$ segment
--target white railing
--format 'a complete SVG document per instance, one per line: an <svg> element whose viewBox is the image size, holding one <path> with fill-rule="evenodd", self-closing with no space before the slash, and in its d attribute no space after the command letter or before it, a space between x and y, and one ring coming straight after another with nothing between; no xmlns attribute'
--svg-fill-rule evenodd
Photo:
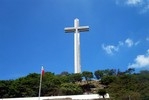
<svg viewBox="0 0 149 100"><path fill-rule="evenodd" d="M102 99L103 97L104 96L100 96L97 94L86 94L84 95L74 95L60 96L53 96L41 97L40 100L55 100L53 99L58 100L89 100ZM38 100L38 97L28 97L24 98L6 98L0 99L1 100ZM104 97L106 98L110 98L108 92Z"/></svg>

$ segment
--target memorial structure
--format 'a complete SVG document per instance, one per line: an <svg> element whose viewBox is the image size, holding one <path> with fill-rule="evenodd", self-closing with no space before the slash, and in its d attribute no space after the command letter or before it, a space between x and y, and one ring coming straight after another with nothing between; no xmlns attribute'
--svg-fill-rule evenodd
<svg viewBox="0 0 149 100"><path fill-rule="evenodd" d="M76 18L74 21L74 27L68 27L64 28L64 29L66 33L70 33L74 32L74 73L81 73L81 65L80 50L80 33L78 32L82 32L89 31L89 26L79 26L79 19Z"/></svg>

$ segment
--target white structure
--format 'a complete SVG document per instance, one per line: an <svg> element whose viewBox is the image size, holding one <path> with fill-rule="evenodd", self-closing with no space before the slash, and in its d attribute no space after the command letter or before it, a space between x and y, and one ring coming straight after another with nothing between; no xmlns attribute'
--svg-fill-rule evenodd
<svg viewBox="0 0 149 100"><path fill-rule="evenodd" d="M103 98L103 96L99 96L98 94L89 94L85 95L76 95L62 96L54 96L40 97L40 100L67 100L65 99L70 100L96 100L97 99L98 100ZM25 98L6 98L0 99L1 100L38 100L38 97L29 97ZM110 98L108 92L105 96L105 98Z"/></svg>
<svg viewBox="0 0 149 100"><path fill-rule="evenodd" d="M81 73L81 66L80 51L80 36L79 32L82 32L89 31L89 26L79 26L79 19L75 19L74 22L74 27L68 27L64 29L66 33L73 32L74 32L74 73Z"/></svg>

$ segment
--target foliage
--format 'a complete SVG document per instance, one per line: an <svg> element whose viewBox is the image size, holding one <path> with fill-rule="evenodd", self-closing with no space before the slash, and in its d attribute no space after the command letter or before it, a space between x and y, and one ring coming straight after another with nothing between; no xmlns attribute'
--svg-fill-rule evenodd
<svg viewBox="0 0 149 100"><path fill-rule="evenodd" d="M149 85L148 87L149 81L149 75L148 71L146 72L145 73L143 72L144 73L141 72L137 74L129 74L127 73L117 76L117 79L110 84L109 85L107 89L108 92L111 93L111 96L114 97L115 100L127 100L128 98L128 97L132 100L149 100L145 98L148 98L149 94L148 95Z"/></svg>
<svg viewBox="0 0 149 100"><path fill-rule="evenodd" d="M107 93L105 89L99 89L98 92L98 94L103 96L103 98L105 98L104 95Z"/></svg>
<svg viewBox="0 0 149 100"><path fill-rule="evenodd" d="M39 82L38 81L39 75L35 73L31 74L28 75L28 76L17 79L14 81L12 83L10 87L10 92L9 90L10 94L9 96L12 97L25 97L29 95L32 97L33 96L37 96L38 94L38 88Z"/></svg>
<svg viewBox="0 0 149 100"><path fill-rule="evenodd" d="M76 74L72 74L68 77L70 78L70 82L74 83L77 82L81 82L82 80L82 74L78 73L74 73Z"/></svg>
<svg viewBox="0 0 149 100"><path fill-rule="evenodd" d="M4 80L0 81L0 95L1 93L0 98L5 98L9 96L11 94L9 94L11 83L12 85L13 80ZM3 95L2 96L2 94L3 94Z"/></svg>
<svg viewBox="0 0 149 100"><path fill-rule="evenodd" d="M107 70L103 70L104 74L104 76L107 76L116 75L116 69L105 69Z"/></svg>
<svg viewBox="0 0 149 100"><path fill-rule="evenodd" d="M95 77L98 79L98 80L102 78L104 74L102 70L98 70L94 72Z"/></svg>
<svg viewBox="0 0 149 100"><path fill-rule="evenodd" d="M93 73L88 71L83 71L82 74L83 78L84 77L88 84L88 80L89 82L93 77Z"/></svg>
<svg viewBox="0 0 149 100"><path fill-rule="evenodd" d="M61 88L60 88L62 95L69 95L82 94L83 92L81 88L80 86L79 88L79 85L71 83L63 83L65 84L61 84Z"/></svg>
<svg viewBox="0 0 149 100"><path fill-rule="evenodd" d="M64 71L62 72L61 72L60 76L65 76L69 75L69 72L65 71Z"/></svg>
<svg viewBox="0 0 149 100"><path fill-rule="evenodd" d="M95 77L99 80L100 79L101 79L105 76L112 76L116 75L116 69L106 69L104 70L98 70L94 72Z"/></svg>
<svg viewBox="0 0 149 100"><path fill-rule="evenodd" d="M116 78L115 76L105 76L101 79L101 83L104 85L108 85L117 79Z"/></svg>
<svg viewBox="0 0 149 100"><path fill-rule="evenodd" d="M136 70L134 68L130 68L124 72L127 74L131 74Z"/></svg>
<svg viewBox="0 0 149 100"><path fill-rule="evenodd" d="M91 92L92 88L101 89L102 86L105 87L103 90L110 94L111 100L130 100L128 99L135 100L149 100L149 71L147 70L140 71L140 73L134 73L134 69L127 69L127 70L123 72L119 70L111 69L107 69L103 70L98 70L94 72L94 74L99 81L95 81L98 83L94 84L93 77L93 73L89 71L85 71L80 74L71 74L67 72L63 72L59 75L55 75L55 74L50 72L46 72L42 78L42 83L41 96L60 95L68 95L83 94L83 92ZM28 75L14 80L0 80L0 98L19 97L29 97L38 96L39 86L40 75L36 73L32 73ZM101 90L96 92L101 94L102 90ZM82 81L83 77L86 81ZM86 82L90 81L90 83L85 84L87 83Z"/></svg>

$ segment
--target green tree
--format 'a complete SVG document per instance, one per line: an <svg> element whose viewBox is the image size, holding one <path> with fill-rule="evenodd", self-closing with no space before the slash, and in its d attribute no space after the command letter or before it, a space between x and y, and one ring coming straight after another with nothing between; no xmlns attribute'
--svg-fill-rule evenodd
<svg viewBox="0 0 149 100"><path fill-rule="evenodd" d="M129 98L132 100L148 100L149 96L148 92L149 88L149 71L147 70L140 71L140 73L135 73L130 69L127 70L121 73L120 70L118 75L115 75L115 71L112 69L107 69L105 70L100 70L103 71L103 75L99 83L103 85L107 85L106 90L109 94L110 92L110 97L114 99L115 100L126 100ZM95 88L95 85L91 83L89 84L82 84L78 85L78 81L81 81L82 78L80 74L74 74L54 75L56 74L50 72L46 72L42 78L42 87L41 96L58 95L64 95L68 94L69 95L76 94L80 94L84 93L82 91L86 92L91 92L91 87ZM28 75L14 80L1 80L0 83L0 91L1 95L0 96L1 98L10 97L14 98L15 97L27 97L38 96L39 85L40 75L36 73L32 73ZM93 77L93 76L92 72L86 71L82 73L84 78L88 81L90 81Z"/></svg>
<svg viewBox="0 0 149 100"><path fill-rule="evenodd" d="M101 79L101 83L105 85L109 85L111 83L116 80L116 77L114 76L105 76Z"/></svg>
<svg viewBox="0 0 149 100"><path fill-rule="evenodd" d="M69 75L69 72L65 71L64 71L62 72L61 72L60 76L65 76Z"/></svg>
<svg viewBox="0 0 149 100"><path fill-rule="evenodd" d="M100 79L103 77L104 73L102 70L98 70L94 72L95 77L99 80Z"/></svg>
<svg viewBox="0 0 149 100"><path fill-rule="evenodd" d="M106 94L107 93L105 89L99 89L98 92L98 94L103 96L104 99Z"/></svg>
<svg viewBox="0 0 149 100"><path fill-rule="evenodd" d="M63 76L56 76L60 78L59 79L61 80L61 83L69 83L70 81L70 75L66 76L65 75Z"/></svg>
<svg viewBox="0 0 149 100"><path fill-rule="evenodd" d="M81 82L82 80L82 74L78 73L73 74L69 75L70 81L70 82L74 83L77 82Z"/></svg>
<svg viewBox="0 0 149 100"><path fill-rule="evenodd" d="M9 89L10 90L11 83L12 85L13 80L1 80L0 83L0 95L1 93L0 98L4 98L9 97L10 93Z"/></svg>
<svg viewBox="0 0 149 100"><path fill-rule="evenodd" d="M90 82L93 77L93 73L88 71L84 71L83 70L82 75L85 79L87 82L87 84L89 80Z"/></svg>
<svg viewBox="0 0 149 100"><path fill-rule="evenodd" d="M60 91L61 89L61 95L73 95L82 94L83 92L80 86L76 84L70 83L63 83L65 84L61 84Z"/></svg>
<svg viewBox="0 0 149 100"><path fill-rule="evenodd" d="M12 84L10 88L11 94L10 92L11 95L9 96L16 97L29 97L38 96L39 81L39 74L33 73L26 76L27 77L22 77L18 79L15 80Z"/></svg>
<svg viewBox="0 0 149 100"><path fill-rule="evenodd" d="M128 68L125 72L125 74L131 74L136 70L133 68Z"/></svg>
<svg viewBox="0 0 149 100"><path fill-rule="evenodd" d="M105 76L109 75L108 76L116 75L116 69L107 69L103 70L104 77Z"/></svg>
<svg viewBox="0 0 149 100"><path fill-rule="evenodd" d="M59 89L62 82L60 77L55 75L53 74L55 73L47 72L46 72L43 77L42 85L42 89L41 94L42 96L57 95L59 94Z"/></svg>

